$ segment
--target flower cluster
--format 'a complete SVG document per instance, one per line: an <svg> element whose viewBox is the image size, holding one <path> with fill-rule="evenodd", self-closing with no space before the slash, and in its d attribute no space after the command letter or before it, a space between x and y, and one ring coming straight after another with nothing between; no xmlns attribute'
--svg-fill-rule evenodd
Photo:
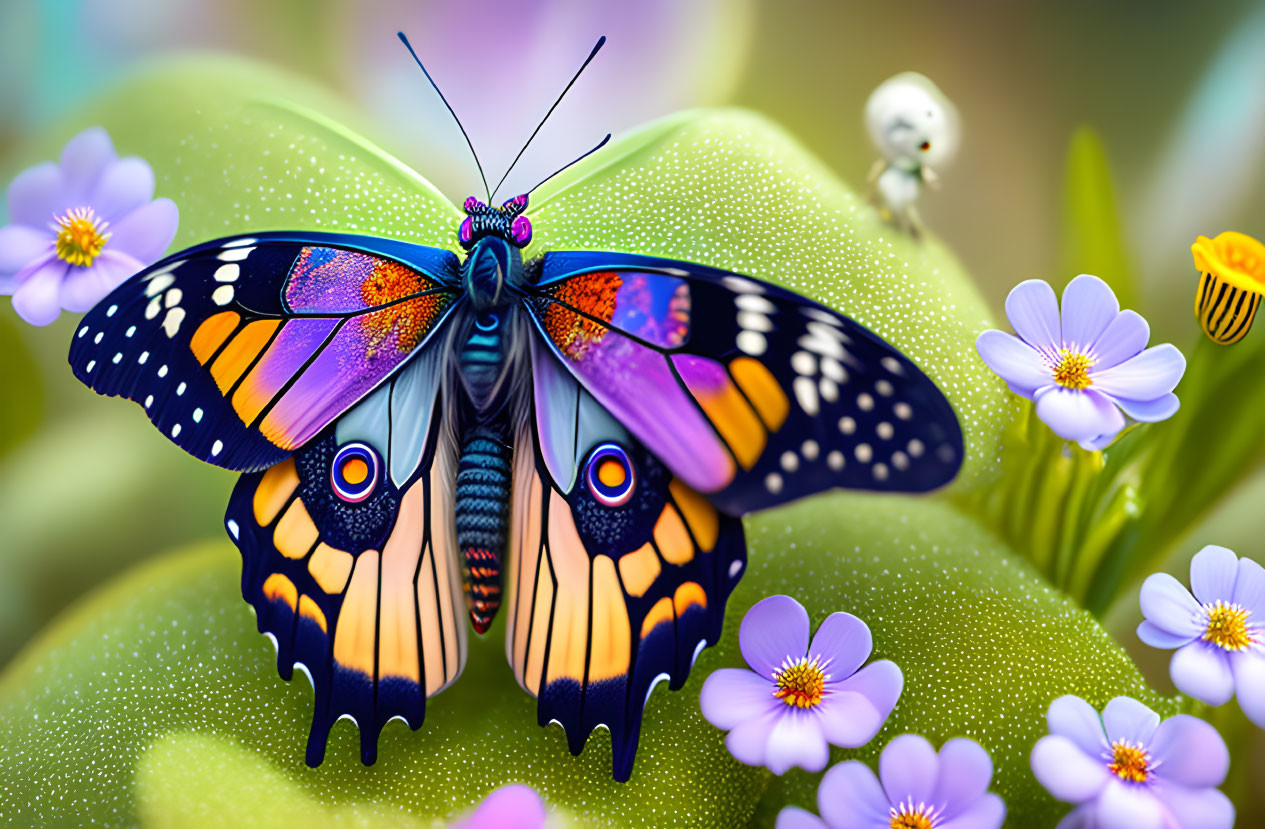
<svg viewBox="0 0 1265 829"><path fill-rule="evenodd" d="M11 294L14 310L32 325L48 325L58 318L62 309L83 313L130 276L158 259L175 236L178 219L177 207L170 199L153 199L155 180L150 165L136 157L118 159L106 130L94 127L79 134L66 145L59 163L47 162L22 172L11 183L7 196L11 224L0 229L0 293Z"/></svg>

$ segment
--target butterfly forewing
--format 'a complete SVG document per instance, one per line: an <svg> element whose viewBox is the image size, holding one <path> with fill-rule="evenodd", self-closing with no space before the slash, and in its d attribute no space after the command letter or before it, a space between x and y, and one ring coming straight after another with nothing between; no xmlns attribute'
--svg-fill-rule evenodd
<svg viewBox="0 0 1265 829"><path fill-rule="evenodd" d="M182 251L128 280L86 315L73 340L69 361L77 377L101 394L122 396L137 402L163 434L198 458L229 469L254 470L269 467L312 438L407 361L455 304L456 256L444 250L375 239L372 253L359 246L367 240L335 234L296 233L230 237Z"/></svg>
<svg viewBox="0 0 1265 829"><path fill-rule="evenodd" d="M902 354L862 326L825 306L758 280L697 265L625 254L551 253L543 256L538 287L528 303L544 340L581 384L675 473L730 514L743 514L835 487L925 492L953 478L962 460L962 435L951 407L933 383Z"/></svg>

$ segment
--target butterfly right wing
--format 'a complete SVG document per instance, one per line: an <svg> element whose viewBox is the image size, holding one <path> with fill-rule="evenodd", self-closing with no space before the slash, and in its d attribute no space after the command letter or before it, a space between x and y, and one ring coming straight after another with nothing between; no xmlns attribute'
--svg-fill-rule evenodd
<svg viewBox="0 0 1265 829"><path fill-rule="evenodd" d="M423 723L426 699L452 684L462 669L466 651L464 608L457 571L453 504L454 452L443 423L439 367L444 349L431 343L411 363L291 456L263 472L243 474L230 500L225 524L243 555L242 592L256 612L258 628L276 643L279 674L289 681L296 666L308 676L316 694L306 757L312 767L322 762L330 729L339 718L348 717L360 728L362 762L375 761L379 732L391 718L400 718L414 730Z"/></svg>

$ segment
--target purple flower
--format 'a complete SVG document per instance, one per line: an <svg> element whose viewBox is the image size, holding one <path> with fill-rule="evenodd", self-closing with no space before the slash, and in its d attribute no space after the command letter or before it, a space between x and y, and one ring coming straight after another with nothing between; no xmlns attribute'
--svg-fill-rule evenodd
<svg viewBox="0 0 1265 829"><path fill-rule="evenodd" d="M62 311L85 312L125 279L158 259L174 237L178 220L177 207L168 199L153 200L154 178L151 168L141 158L117 158L106 130L92 127L73 138L64 149L59 163L47 162L24 171L11 182L7 194L10 225L0 228L0 293L11 294L14 310L32 325L49 325Z"/></svg>
<svg viewBox="0 0 1265 829"><path fill-rule="evenodd" d="M806 609L791 597L776 594L755 604L742 621L739 638L742 653L751 669L720 669L707 678L700 699L703 715L716 727L730 731L725 743L735 758L749 765L763 765L780 775L795 765L816 772L827 766L830 745L859 748L873 738L894 708L903 687L903 674L892 661L879 660L858 671L872 652L872 635L863 621L848 613L836 612L827 617L809 643L810 624Z"/></svg>
<svg viewBox="0 0 1265 829"><path fill-rule="evenodd" d="M1225 780L1229 762L1228 750L1216 730L1206 722L1184 714L1162 721L1156 713L1133 698L1116 697L1099 713L1083 699L1069 695L1054 700L1048 712L1050 734L1037 741L1031 756L1031 766L1038 780L1056 798L1079 805L1059 827L1129 827L1133 829L1169 829L1173 827L1231 828L1236 813L1229 799L1215 788Z"/></svg>
<svg viewBox="0 0 1265 829"><path fill-rule="evenodd" d="M1005 818L1006 808L1000 796L988 792L993 770L988 752L969 738L955 738L944 744L938 755L930 743L919 735L907 734L896 737L882 750L878 778L868 766L856 760L833 766L824 776L818 790L819 817L793 806L781 810L776 829L892 829L999 829Z"/></svg>
<svg viewBox="0 0 1265 829"><path fill-rule="evenodd" d="M1236 693L1242 710L1257 725L1265 728L1265 624L1265 569L1258 563L1220 546L1206 546L1192 558L1190 571L1193 594L1168 573L1152 574L1141 587L1140 602L1145 619L1137 629L1138 637L1155 648L1177 649L1169 665L1173 682L1181 692L1214 706L1224 705Z"/></svg>
<svg viewBox="0 0 1265 829"><path fill-rule="evenodd" d="M521 784L513 784L496 789L486 797L471 816L454 824L455 829L539 829L544 826L546 816L545 807L539 796L531 787Z"/></svg>
<svg viewBox="0 0 1265 829"><path fill-rule="evenodd" d="M1167 419L1179 409L1179 401L1172 392L1185 371L1185 358L1169 343L1146 349L1150 329L1143 318L1131 310L1120 311L1118 301L1109 286L1096 276L1079 275L1068 284L1062 295L1062 315L1052 287L1042 280L1027 280L1014 287L1006 301L1006 313L1018 336L995 330L984 331L977 340L977 348L986 365L1005 380L1013 392L1035 401L1037 415L1061 438L1077 441L1087 450L1104 449L1126 425L1126 416L1134 421L1151 422Z"/></svg>

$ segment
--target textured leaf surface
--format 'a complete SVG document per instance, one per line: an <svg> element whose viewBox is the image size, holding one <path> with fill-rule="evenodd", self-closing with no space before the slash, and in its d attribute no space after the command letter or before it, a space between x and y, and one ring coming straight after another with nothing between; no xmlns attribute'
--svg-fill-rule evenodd
<svg viewBox="0 0 1265 829"><path fill-rule="evenodd" d="M379 762L370 769L359 765L355 730L347 723L334 728L326 766L312 771L301 762L312 694L303 679L286 685L276 677L272 653L237 594L238 559L225 542L166 558L119 581L56 625L10 668L0 685L0 818L20 823L153 820L175 822L213 813L250 818L260 815L260 786L238 785L246 779L287 781L272 787L271 810L329 819L409 814L424 820L461 813L498 784L525 781L581 826L745 824L771 775L736 763L723 747L723 734L702 720L697 701L703 678L718 666L739 664L736 629L749 604L770 593L785 592L805 603L815 623L834 610L848 610L867 620L875 636L875 656L897 660L906 675L905 693L888 725L869 748L846 754L872 759L891 736L913 730L937 742L965 733L991 750L998 770L995 787L1007 800L1017 825L1044 825L1057 808L1028 772L1027 751L1043 732L1047 702L1063 693L1077 693L1098 704L1119 693L1133 696L1167 714L1178 704L1151 692L1120 648L1093 621L1011 558L994 538L938 500L835 494L750 520L752 566L735 595L721 647L703 652L685 690L651 696L634 779L628 785L611 782L609 737L600 731L578 759L567 754L561 730L536 726L534 702L518 688L504 662L500 625L473 646L468 668L455 687L434 699L419 733L395 724L385 730ZM817 776L795 771L773 782L758 817L769 824L785 802L813 805Z"/></svg>
<svg viewBox="0 0 1265 829"><path fill-rule="evenodd" d="M933 239L916 240L891 228L865 202L781 129L751 112L723 110L686 112L653 123L615 143L541 188L532 212L535 235L527 254L550 249L615 250L677 258L741 272L782 285L842 310L905 352L941 387L956 410L966 438L966 461L956 484L960 489L991 476L995 469L999 433L1008 416L1005 385L978 360L973 342L981 330L995 326L985 303L949 249Z"/></svg>

